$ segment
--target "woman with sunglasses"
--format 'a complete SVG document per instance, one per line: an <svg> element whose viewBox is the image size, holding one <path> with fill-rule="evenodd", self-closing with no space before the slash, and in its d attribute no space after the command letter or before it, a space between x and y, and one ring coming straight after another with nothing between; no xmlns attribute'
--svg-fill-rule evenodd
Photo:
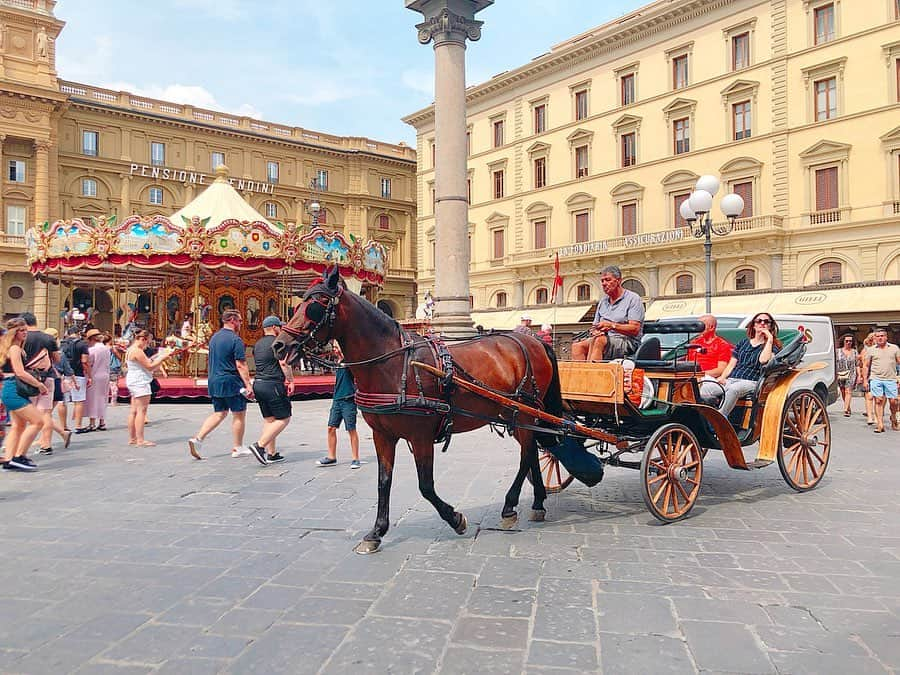
<svg viewBox="0 0 900 675"><path fill-rule="evenodd" d="M0 398L11 418L11 427L6 438L5 449L2 466L4 470L35 471L37 468L33 461L26 457L26 452L43 426L43 416L34 404L32 400L19 394L16 384L16 378L37 388L39 395L47 394L48 390L44 382L36 378L26 370L24 363L25 353L23 345L29 331L23 318L14 318L7 323L7 331L0 340L0 361L3 378L2 392Z"/></svg>
<svg viewBox="0 0 900 675"><path fill-rule="evenodd" d="M836 366L837 382L844 407L843 413L845 417L851 417L852 392L857 380L860 356L855 348L855 337L849 333L841 337L841 345L836 351Z"/></svg>
<svg viewBox="0 0 900 675"><path fill-rule="evenodd" d="M774 319L767 313L757 313L747 328L747 337L743 339L735 346L732 356L723 373L717 380L724 387L724 397L719 409L727 418L739 399L755 392L762 373L762 367L769 362L774 354L782 347L777 337L778 327Z"/></svg>

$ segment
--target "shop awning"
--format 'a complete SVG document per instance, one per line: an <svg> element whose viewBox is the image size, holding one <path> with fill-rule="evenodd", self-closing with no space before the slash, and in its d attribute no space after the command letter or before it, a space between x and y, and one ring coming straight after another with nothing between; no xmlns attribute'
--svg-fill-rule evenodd
<svg viewBox="0 0 900 675"><path fill-rule="evenodd" d="M520 310L507 310L503 311L483 312L476 312L470 313L474 326L482 325L485 330L497 329L498 330L510 330L516 327L520 322L520 316L523 312Z"/></svg>
<svg viewBox="0 0 900 675"><path fill-rule="evenodd" d="M539 329L542 324L561 325L579 323L594 305L584 304L582 305L573 305L549 306L537 309L524 309L500 311L474 312L471 315L474 325L482 325L484 329L511 330L520 324L521 315L526 314L532 318L532 328Z"/></svg>

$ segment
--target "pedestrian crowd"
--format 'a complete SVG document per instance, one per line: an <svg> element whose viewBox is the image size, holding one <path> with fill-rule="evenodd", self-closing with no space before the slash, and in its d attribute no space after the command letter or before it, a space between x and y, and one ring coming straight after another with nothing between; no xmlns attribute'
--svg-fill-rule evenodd
<svg viewBox="0 0 900 675"><path fill-rule="evenodd" d="M888 341L887 330L878 328L866 336L861 347L857 349L855 337L850 334L842 335L835 356L837 380L843 405L844 417L852 417L852 399L854 392L862 392L865 398L865 410L862 414L867 417L867 424L875 427L874 432L881 433L885 432L884 415L887 410L891 430L900 431L900 397L898 393L900 381L900 347Z"/></svg>

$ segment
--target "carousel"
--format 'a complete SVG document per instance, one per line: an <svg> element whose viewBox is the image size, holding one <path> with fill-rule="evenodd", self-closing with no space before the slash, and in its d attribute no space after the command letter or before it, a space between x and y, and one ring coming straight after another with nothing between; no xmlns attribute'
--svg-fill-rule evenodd
<svg viewBox="0 0 900 675"><path fill-rule="evenodd" d="M80 320L124 338L136 327L144 328L178 348L180 374L198 376L205 368L205 345L226 310L237 309L244 318L240 336L249 345L262 336L262 320L271 313L286 319L311 280L336 263L353 291L369 294L383 286L387 254L382 244L314 227L269 221L252 208L230 184L227 167L219 166L214 183L183 208L170 216L129 216L120 223L115 216L46 222L26 231L27 260L34 278L56 286L48 290L50 303L56 290L61 325ZM310 205L314 224L317 201Z"/></svg>

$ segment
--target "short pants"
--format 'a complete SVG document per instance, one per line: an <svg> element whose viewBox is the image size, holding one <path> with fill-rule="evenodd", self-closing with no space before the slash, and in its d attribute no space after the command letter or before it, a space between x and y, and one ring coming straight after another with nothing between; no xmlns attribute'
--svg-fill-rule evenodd
<svg viewBox="0 0 900 675"><path fill-rule="evenodd" d="M264 418L272 417L277 420L289 419L292 414L292 406L283 381L261 380L255 380L253 386L254 396L260 408L261 413Z"/></svg>
<svg viewBox="0 0 900 675"><path fill-rule="evenodd" d="M353 399L345 399L343 400L333 400L329 414L328 427L338 428L343 419L346 431L352 431L356 429L357 415L357 407Z"/></svg>
<svg viewBox="0 0 900 675"><path fill-rule="evenodd" d="M222 412L229 411L236 413L245 412L247 407L247 399L239 393L231 396L221 397L212 396L211 401L213 406L214 412Z"/></svg>
<svg viewBox="0 0 900 675"><path fill-rule="evenodd" d="M86 392L87 386L86 381L86 377L75 376L74 379L78 388L73 388L65 394L65 399L67 403L85 402L86 398Z"/></svg>
<svg viewBox="0 0 900 675"><path fill-rule="evenodd" d="M15 378L5 378L3 382L2 391L0 398L8 413L23 408L31 403L30 399L20 396L16 389L16 382Z"/></svg>
<svg viewBox="0 0 900 675"><path fill-rule="evenodd" d="M898 385L896 380L887 380L870 378L869 382L871 394L876 397L886 397L890 399L898 397Z"/></svg>

